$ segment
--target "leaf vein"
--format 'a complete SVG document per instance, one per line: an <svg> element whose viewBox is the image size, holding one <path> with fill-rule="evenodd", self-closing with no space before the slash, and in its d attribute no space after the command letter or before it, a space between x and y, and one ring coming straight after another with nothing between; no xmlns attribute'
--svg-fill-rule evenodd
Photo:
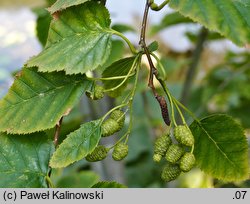
<svg viewBox="0 0 250 204"><path fill-rule="evenodd" d="M234 164L234 162L230 160L220 147L217 145L216 141L213 140L213 139L204 128L199 122L198 124L208 137L215 145L216 147L228 161L236 168L238 167Z"/></svg>

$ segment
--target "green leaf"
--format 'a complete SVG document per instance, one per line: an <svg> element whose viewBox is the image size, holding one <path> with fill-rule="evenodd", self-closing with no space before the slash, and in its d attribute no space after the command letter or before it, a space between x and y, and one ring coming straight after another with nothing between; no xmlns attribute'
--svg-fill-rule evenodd
<svg viewBox="0 0 250 204"><path fill-rule="evenodd" d="M0 130L8 133L19 134L30 133L47 129L54 127L63 115L67 115L68 113L80 98L84 91L90 87L92 82L88 81L83 75L66 76L63 72L51 73L43 73L37 72L35 68L23 68L21 75L17 77L7 94L0 102Z"/></svg>
<svg viewBox="0 0 250 204"><path fill-rule="evenodd" d="M51 20L52 20L52 18L48 11L43 8L38 8L40 9L34 9L33 11L37 16L36 29L36 33L39 40L42 45L45 46L46 44L47 39L48 35L48 32Z"/></svg>
<svg viewBox="0 0 250 204"><path fill-rule="evenodd" d="M116 61L122 58L126 50L124 42L121 40L112 40L112 49L108 59L100 71L102 71L107 67L109 66Z"/></svg>
<svg viewBox="0 0 250 204"><path fill-rule="evenodd" d="M124 58L115 62L105 69L102 75L103 78L116 77L129 75L128 74L136 58L135 56L132 57ZM117 86L123 82L124 78L120 79L110 80L104 80L103 82L105 89L109 89L113 88ZM122 92L122 90L126 87L126 83L124 83L124 85L114 91L111 91L107 92L110 96L115 97L119 96Z"/></svg>
<svg viewBox="0 0 250 204"><path fill-rule="evenodd" d="M241 46L250 43L250 0L213 0L215 1L207 0L170 0L170 7L178 11L183 15L189 17L196 22L200 23L209 29L217 32L233 41L236 44Z"/></svg>
<svg viewBox="0 0 250 204"><path fill-rule="evenodd" d="M58 182L56 186L58 188L88 188L92 187L95 183L99 181L99 177L96 173L89 171L84 171L77 173L73 173L70 175L65 176L61 178Z"/></svg>
<svg viewBox="0 0 250 204"><path fill-rule="evenodd" d="M158 50L159 45L157 41L152 41L154 42L150 43L149 47L148 45L148 50L151 52L153 52L157 50Z"/></svg>
<svg viewBox="0 0 250 204"><path fill-rule="evenodd" d="M51 13L55 13L55 12L63 10L69 7L77 5L82 4L88 1L89 0L57 0L52 6L48 8L48 11Z"/></svg>
<svg viewBox="0 0 250 204"><path fill-rule="evenodd" d="M96 120L84 124L77 130L69 134L65 140L61 143L56 151L53 155L50 162L50 166L53 168L60 168L65 167L74 162L82 159L88 154L92 152L97 145L101 137L101 130L100 123L101 125L101 120Z"/></svg>
<svg viewBox="0 0 250 204"><path fill-rule="evenodd" d="M39 7L35 7L35 8L31 10L37 15L36 30L36 34L41 44L44 46L46 45L47 37L48 37L48 33L50 25L52 18L52 17L48 11L44 8ZM49 6L55 3L56 0L45 0L47 6Z"/></svg>
<svg viewBox="0 0 250 204"><path fill-rule="evenodd" d="M108 58L111 50L111 41L112 31L109 27L111 22L108 10L102 5L95 2L87 2L81 5L72 7L61 12L58 17L52 20L49 31L47 43L45 49L38 55L30 59L27 63L29 67L37 66L40 71L44 72L59 71L64 70L68 74L86 73L88 71L93 70L104 64Z"/></svg>
<svg viewBox="0 0 250 204"><path fill-rule="evenodd" d="M168 14L162 19L160 23L151 27L150 34L152 35L160 31L169 27L179 25L179 24L194 23L190 18L185 17L179 13L177 12L173 12L175 13Z"/></svg>
<svg viewBox="0 0 250 204"><path fill-rule="evenodd" d="M194 152L197 162L198 166L205 172L213 176L213 177L227 181L234 181L243 180L248 178L248 146L247 141L241 126L237 123L230 117L226 115L213 115L202 119L199 123L195 121L191 124L190 128L195 138L195 143Z"/></svg>
<svg viewBox="0 0 250 204"><path fill-rule="evenodd" d="M113 181L114 182L110 181L112 182L106 181L103 181L99 182L92 186L92 188L126 188L128 187L124 185Z"/></svg>
<svg viewBox="0 0 250 204"><path fill-rule="evenodd" d="M49 140L47 136L42 132L29 135L8 135L4 133L0 133L0 173L1 177L0 182L0 188L36 188L41 187L45 188L49 186L47 186L46 177L49 171L49 160L54 149L53 142Z"/></svg>
<svg viewBox="0 0 250 204"><path fill-rule="evenodd" d="M130 32L135 32L135 30L132 26L124 24L116 24L112 26L112 29L117 31L121 33Z"/></svg>

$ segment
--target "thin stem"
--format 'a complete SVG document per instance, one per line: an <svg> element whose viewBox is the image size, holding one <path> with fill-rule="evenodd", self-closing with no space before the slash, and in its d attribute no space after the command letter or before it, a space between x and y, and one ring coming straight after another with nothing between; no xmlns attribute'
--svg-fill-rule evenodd
<svg viewBox="0 0 250 204"><path fill-rule="evenodd" d="M185 124L186 124L186 121L177 103L176 102L175 100L174 102L175 106L182 120L182 123Z"/></svg>
<svg viewBox="0 0 250 204"><path fill-rule="evenodd" d="M56 148L58 144L58 140L60 135L61 126L63 119L63 117L61 117L61 118L58 123L57 125L56 123L56 130L54 136L54 144Z"/></svg>
<svg viewBox="0 0 250 204"><path fill-rule="evenodd" d="M158 75L158 72L153 63L150 53L146 44L145 39L146 30L148 14L150 5L153 3L152 0L147 0L146 3L143 18L141 30L140 40L139 43L143 49L145 54L146 54L149 64L150 68L150 72L149 76L148 85L151 89L155 97L159 104L161 109L162 117L163 118L165 123L169 126L170 124L169 115L168 110L167 103L164 97L160 96L157 92L154 86L153 79L154 81L154 75L157 79Z"/></svg>
<svg viewBox="0 0 250 204"><path fill-rule="evenodd" d="M133 122L132 123L133 109L132 105L133 103L134 97L138 81L139 75L139 66L137 66L136 72L136 76L134 84L134 87L130 94L130 98L128 102L127 101L129 108L130 112L129 116L130 120L128 129L126 133L112 146L108 149L111 149L117 145L119 143L126 137L125 144L127 143L128 139L129 136L132 128Z"/></svg>
<svg viewBox="0 0 250 204"><path fill-rule="evenodd" d="M134 70L134 68L137 62L137 60L140 56L141 55L137 55L131 67L131 68L126 76L121 83L117 85L118 86L108 89L104 90L104 92L114 91L115 90L122 86L126 81Z"/></svg>
<svg viewBox="0 0 250 204"><path fill-rule="evenodd" d="M134 55L137 54L137 51L133 44L132 44L128 38L127 38L121 33L115 30L112 30L112 33L122 38L128 45L131 51Z"/></svg>
<svg viewBox="0 0 250 204"><path fill-rule="evenodd" d="M150 6L151 10L158 11L165 7L169 2L169 0L165 0L164 2L159 5L158 6L155 2L154 4L154 1L151 2L153 2Z"/></svg>
<svg viewBox="0 0 250 204"><path fill-rule="evenodd" d="M192 145L191 152L192 154L194 150L194 145Z"/></svg>
<svg viewBox="0 0 250 204"><path fill-rule="evenodd" d="M49 176L46 176L46 180L49 185L50 188L55 188L55 187Z"/></svg>
<svg viewBox="0 0 250 204"><path fill-rule="evenodd" d="M125 142L126 144L128 140L128 135L130 134L133 124L133 103L134 97L136 90L138 82L139 74L139 70L140 66L138 66L136 70L136 76L133 90L132 91L129 102L129 107L130 113L129 117L130 121L128 130L127 134L127 138Z"/></svg>
<svg viewBox="0 0 250 204"><path fill-rule="evenodd" d="M132 129L133 123L133 111L132 102L131 100L129 107L130 112L129 117L130 122L129 120L129 126L127 131L126 134L123 135L127 135L126 136L125 144L127 144L129 137L130 134Z"/></svg>
<svg viewBox="0 0 250 204"><path fill-rule="evenodd" d="M139 73L139 66L141 63L141 56L140 59L139 59L137 64L136 67L137 65L136 72L135 81L133 86L133 90L128 94L127 95L123 100L122 103L124 103L129 99L130 101L132 97L133 98L135 94L135 90L137 86L138 79Z"/></svg>
<svg viewBox="0 0 250 204"><path fill-rule="evenodd" d="M126 75L113 77L101 78L88 78L89 80L93 80L98 81L96 80L104 81L108 81L120 79L124 79L124 78L133 76L135 74L133 73L129 75L130 76Z"/></svg>
<svg viewBox="0 0 250 204"><path fill-rule="evenodd" d="M157 79L160 83L164 91L168 96L170 98L171 98L176 105L178 111L178 106L179 106L187 112L192 118L198 122L199 122L199 119L187 108L172 95L168 89L165 83L162 79L158 78ZM183 120L185 120L184 118L183 116Z"/></svg>
<svg viewBox="0 0 250 204"><path fill-rule="evenodd" d="M117 142L107 149L110 150L113 148L119 143L126 137L127 137L127 131Z"/></svg>
<svg viewBox="0 0 250 204"><path fill-rule="evenodd" d="M144 50L145 53L147 57L150 67L150 73L148 85L152 90L154 94L155 97L159 96L158 95L156 92L153 82L153 78L154 74L157 75L157 70L154 65L150 55L150 53L148 49L145 41L146 31L147 21L150 4L153 3L149 0L146 1L146 3L143 18L141 30L140 42L139 43Z"/></svg>
<svg viewBox="0 0 250 204"><path fill-rule="evenodd" d="M187 108L180 102L172 96L172 97L176 104L177 104L189 114L195 121L200 122L200 120Z"/></svg>
<svg viewBox="0 0 250 204"><path fill-rule="evenodd" d="M137 66L141 63L138 63L141 61L141 57L138 61L138 62L136 69L136 75L134 84L132 92L131 91L130 101L132 101L134 97L138 82L139 74L139 70L140 66Z"/></svg>
<svg viewBox="0 0 250 204"><path fill-rule="evenodd" d="M128 105L128 101L127 103L124 103L120 105L115 107L107 112L101 119L101 123L104 121L107 116L115 110L126 106Z"/></svg>
<svg viewBox="0 0 250 204"><path fill-rule="evenodd" d="M171 109L171 117L175 127L177 127L176 121L175 118L174 110L173 101L169 92L165 92L167 96L170 103Z"/></svg>

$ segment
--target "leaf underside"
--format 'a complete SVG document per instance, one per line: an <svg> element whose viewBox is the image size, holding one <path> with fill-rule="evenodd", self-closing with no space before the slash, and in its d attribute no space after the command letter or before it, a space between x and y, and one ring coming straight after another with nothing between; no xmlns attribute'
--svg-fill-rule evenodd
<svg viewBox="0 0 250 204"><path fill-rule="evenodd" d="M69 134L65 140L61 143L56 151L53 155L50 162L50 166L53 168L60 168L65 167L74 162L82 159L88 154L92 152L97 145L101 137L101 130L100 126L101 120L96 120L86 123L84 123L80 128L73 132Z"/></svg>
<svg viewBox="0 0 250 204"><path fill-rule="evenodd" d="M51 13L55 13L55 12L63 10L69 7L77 5L82 4L88 1L89 0L57 0L52 6L48 8L48 11Z"/></svg>
<svg viewBox="0 0 250 204"><path fill-rule="evenodd" d="M227 181L234 181L243 180L248 178L248 146L247 141L241 126L237 123L230 117L226 115L213 115L208 117L201 120L200 123L194 121L191 125L190 128L195 138L195 143L194 152L197 162L198 166L205 172L213 176L213 177Z"/></svg>
<svg viewBox="0 0 250 204"><path fill-rule="evenodd" d="M111 47L111 41L112 31L109 27L111 22L108 10L102 5L95 2L87 2L81 5L71 7L63 11L59 14L58 19L53 19L50 26L46 47L42 52L28 61L27 64L30 67L36 66L40 71L44 72L59 71L64 70L68 74L73 74L84 73L95 69L104 64L110 55Z"/></svg>
<svg viewBox="0 0 250 204"><path fill-rule="evenodd" d="M236 45L242 46L250 43L250 0L189 0L170 0L170 7L178 11L183 15L189 17L193 20L200 23L209 29L217 32L233 41Z"/></svg>
<svg viewBox="0 0 250 204"><path fill-rule="evenodd" d="M41 187L45 188L48 187L46 181L46 177L48 173L49 169L49 160L51 155L54 150L54 146L52 141L48 140L48 137L42 132L29 135L8 135L4 133L0 133L0 172L0 188L37 188Z"/></svg>
<svg viewBox="0 0 250 204"><path fill-rule="evenodd" d="M63 115L67 114L80 98L84 91L91 87L92 82L88 81L84 75L67 76L62 72L45 73L37 72L37 68L22 68L21 76L17 77L7 94L0 102L0 131L16 134L21 134L30 133L47 129L54 127Z"/></svg>

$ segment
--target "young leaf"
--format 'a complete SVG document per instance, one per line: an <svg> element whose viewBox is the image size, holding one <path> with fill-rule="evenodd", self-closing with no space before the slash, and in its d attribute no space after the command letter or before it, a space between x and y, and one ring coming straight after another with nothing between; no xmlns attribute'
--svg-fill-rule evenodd
<svg viewBox="0 0 250 204"><path fill-rule="evenodd" d="M57 0L52 6L48 8L48 11L51 13L55 13L55 12L63 10L69 7L77 5L82 4L88 1L89 0Z"/></svg>
<svg viewBox="0 0 250 204"><path fill-rule="evenodd" d="M47 129L54 127L63 115L67 114L79 99L83 92L90 87L92 82L88 81L83 75L66 76L63 72L51 73L40 73L34 68L22 68L21 76L17 77L7 94L0 102L0 131L16 134L30 133Z"/></svg>
<svg viewBox="0 0 250 204"><path fill-rule="evenodd" d="M130 57L119 60L115 62L105 69L103 73L102 72L102 77L105 78L113 77L126 76L129 72L133 64L136 57L132 56L134 57ZM110 89L115 87L119 85L119 84L123 82L124 78L120 79L110 80L104 80L103 82L105 89ZM125 85L123 85L114 91L109 91L108 94L113 97L116 97L120 95L125 87L126 83L123 84Z"/></svg>
<svg viewBox="0 0 250 204"><path fill-rule="evenodd" d="M91 188L126 188L128 187L124 185L113 181L113 182L106 181L103 181L99 182L92 186Z"/></svg>
<svg viewBox="0 0 250 204"><path fill-rule="evenodd" d="M29 67L37 66L40 71L45 72L58 71L63 70L68 74L86 73L87 71L96 69L99 66L103 65L108 58L111 48L111 36L113 31L109 27L111 22L108 10L102 5L91 1L77 6L71 7L61 12L58 17L52 20L49 31L47 43L45 49L38 55L30 59L27 63Z"/></svg>
<svg viewBox="0 0 250 204"><path fill-rule="evenodd" d="M216 31L225 36L231 40L235 43L241 46L250 43L250 0L217 0L213 1L209 0L170 0L170 7L178 11L185 16L189 17L193 20L200 23L206 27L210 30Z"/></svg>
<svg viewBox="0 0 250 204"><path fill-rule="evenodd" d="M72 173L69 175L63 177L57 182L56 187L59 188L88 188L92 187L95 183L99 181L99 176L95 173L91 171L82 171L78 173Z"/></svg>
<svg viewBox="0 0 250 204"><path fill-rule="evenodd" d="M8 135L4 133L0 133L0 172L1 177L0 182L0 188L36 188L40 187L47 188L46 177L49 171L49 160L54 149L53 142L49 140L47 136L42 132L29 135Z"/></svg>
<svg viewBox="0 0 250 204"><path fill-rule="evenodd" d="M248 178L248 146L247 141L241 126L237 123L230 117L226 115L213 115L203 119L199 122L194 121L191 125L190 128L195 138L195 146L194 151L195 157L197 161L198 166L205 172L213 176L213 177L227 181L234 181L243 180Z"/></svg>
<svg viewBox="0 0 250 204"><path fill-rule="evenodd" d="M159 45L157 41L154 41L148 45L148 49L150 52L154 52L154 51L158 50Z"/></svg>
<svg viewBox="0 0 250 204"><path fill-rule="evenodd" d="M50 162L50 166L53 168L60 168L65 167L74 162L82 159L88 154L92 152L97 145L101 137L101 128L100 126L101 120L96 120L84 124L77 130L69 134L65 140L61 143L56 151L53 155Z"/></svg>

